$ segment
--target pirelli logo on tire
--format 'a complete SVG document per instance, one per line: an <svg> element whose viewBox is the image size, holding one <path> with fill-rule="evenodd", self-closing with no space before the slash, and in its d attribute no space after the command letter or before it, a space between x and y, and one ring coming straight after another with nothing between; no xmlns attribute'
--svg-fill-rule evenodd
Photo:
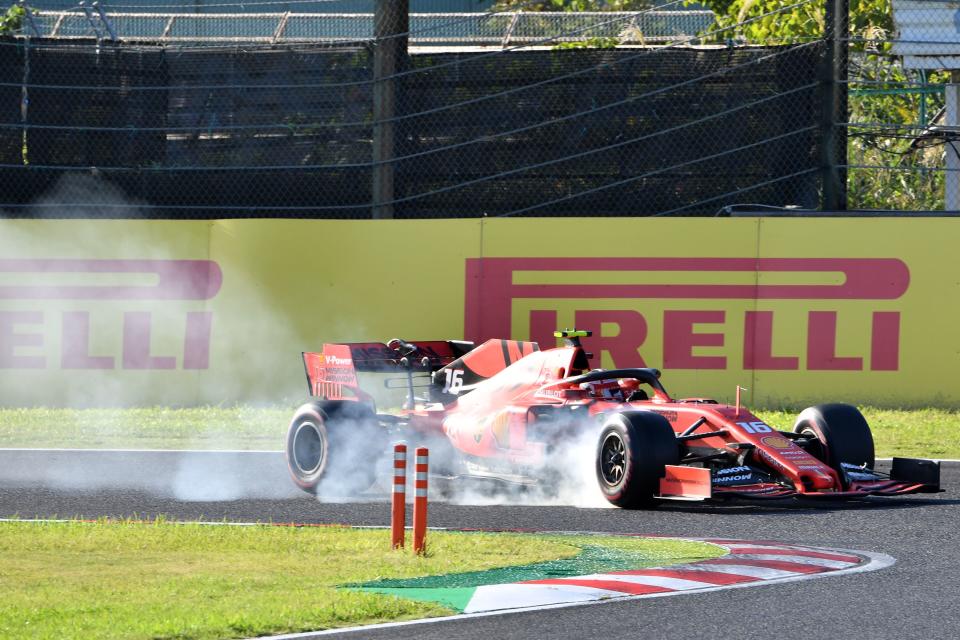
<svg viewBox="0 0 960 640"><path fill-rule="evenodd" d="M545 347L554 345L553 330L567 325L594 331L583 344L603 360L593 362L604 367L656 366L671 370L818 371L883 372L901 369L901 299L910 288L910 270L903 260L893 257L846 258L632 257L583 257L561 258L492 257L466 259L465 338L476 340L505 336L536 341Z"/></svg>

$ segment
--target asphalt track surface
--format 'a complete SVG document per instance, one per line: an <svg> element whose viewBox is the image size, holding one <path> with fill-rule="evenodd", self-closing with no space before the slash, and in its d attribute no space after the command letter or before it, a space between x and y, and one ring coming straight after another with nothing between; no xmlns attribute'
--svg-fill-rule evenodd
<svg viewBox="0 0 960 640"><path fill-rule="evenodd" d="M342 637L489 640L493 638L541 639L622 638L846 638L879 639L960 637L960 499L960 463L944 463L941 474L946 493L895 498L873 498L855 502L785 501L715 505L672 503L652 512L548 506L478 506L430 502L431 527L609 532L690 537L722 537L795 543L878 552L893 556L897 563L880 571L740 589L440 622L431 624L352 632ZM210 468L209 457L199 453L172 468L164 454L15 451L0 451L0 517L124 517L220 520L388 525L389 517L387 501L323 503L288 488L281 458L275 454L236 454L213 469L229 475L223 485L203 488L193 468L199 462ZM163 480L164 474L178 477L172 484ZM236 496L238 488L251 497Z"/></svg>

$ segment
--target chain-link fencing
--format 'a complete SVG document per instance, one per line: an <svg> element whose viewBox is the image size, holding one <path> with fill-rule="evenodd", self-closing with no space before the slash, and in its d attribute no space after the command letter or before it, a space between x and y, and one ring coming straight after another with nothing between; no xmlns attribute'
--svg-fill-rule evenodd
<svg viewBox="0 0 960 640"><path fill-rule="evenodd" d="M942 208L950 127L943 94L950 73L910 63L895 33L889 8L864 18L839 2L759 0L725 5L725 11L687 10L679 1L632 12L560 13L524 12L522 5L476 14L412 14L406 29L386 37L403 39L406 53L377 67L386 40L374 38L374 12L354 15L277 13L197 15L174 11L133 16L107 10L28 12L0 42L0 208L12 216L282 217L397 217L717 215L740 209ZM915 5L944 5L926 0L896 0Z"/></svg>
<svg viewBox="0 0 960 640"><path fill-rule="evenodd" d="M945 98L951 91L951 69L960 65L960 29L957 20L959 4L925 0L895 0L891 3L866 5L869 11L862 15L851 14L849 47L850 55L848 82L850 108L845 126L848 132L848 202L850 207L870 209L915 210L960 210L960 198L953 196L952 204L945 200L947 186L960 179L954 146L958 122L955 109L951 120Z"/></svg>

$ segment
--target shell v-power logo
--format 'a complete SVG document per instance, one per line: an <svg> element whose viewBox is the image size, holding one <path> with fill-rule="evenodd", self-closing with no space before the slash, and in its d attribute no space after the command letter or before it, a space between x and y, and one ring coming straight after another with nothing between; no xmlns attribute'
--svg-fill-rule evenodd
<svg viewBox="0 0 960 640"><path fill-rule="evenodd" d="M23 259L0 259L0 369L208 369L213 312L205 309L205 302L217 295L222 283L222 273L216 262L203 260Z"/></svg>
<svg viewBox="0 0 960 640"><path fill-rule="evenodd" d="M899 370L901 322L899 302L911 283L908 266L897 258L573 258L482 258L466 260L465 334L468 339L514 336L553 346L555 328L574 325L595 332L585 344L589 350L612 360L613 367L660 366L669 369L698 369L888 371Z"/></svg>

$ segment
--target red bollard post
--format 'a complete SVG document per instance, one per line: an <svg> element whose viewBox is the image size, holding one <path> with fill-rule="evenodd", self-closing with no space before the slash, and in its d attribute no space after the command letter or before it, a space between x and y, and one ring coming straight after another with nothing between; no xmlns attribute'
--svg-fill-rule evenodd
<svg viewBox="0 0 960 640"><path fill-rule="evenodd" d="M391 544L393 549L403 548L405 536L405 491L407 448L406 444L397 444L394 448L394 469L392 503L391 522L391 534L392 540Z"/></svg>
<svg viewBox="0 0 960 640"><path fill-rule="evenodd" d="M413 518L413 546L415 554L422 555L426 552L425 542L427 522L428 456L428 448L420 447L415 450L415 492Z"/></svg>

